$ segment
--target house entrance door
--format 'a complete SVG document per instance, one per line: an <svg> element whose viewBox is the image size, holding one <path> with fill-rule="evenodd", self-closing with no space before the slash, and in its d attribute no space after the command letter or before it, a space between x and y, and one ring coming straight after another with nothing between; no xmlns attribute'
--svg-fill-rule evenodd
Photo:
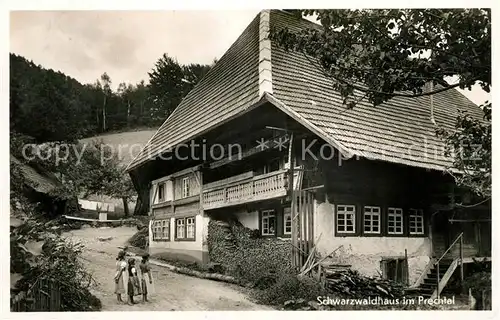
<svg viewBox="0 0 500 320"><path fill-rule="evenodd" d="M450 244L450 230L447 211L440 211L433 216L431 222L432 236L432 240L433 256L439 258L446 250Z"/></svg>

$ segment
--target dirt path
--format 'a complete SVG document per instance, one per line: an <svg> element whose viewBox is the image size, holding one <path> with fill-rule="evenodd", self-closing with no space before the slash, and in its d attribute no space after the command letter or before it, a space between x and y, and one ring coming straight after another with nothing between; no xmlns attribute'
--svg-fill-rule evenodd
<svg viewBox="0 0 500 320"><path fill-rule="evenodd" d="M155 281L156 295L150 298L150 302L137 304L133 306L119 305L116 301L116 297L113 293L114 287L113 277L115 266L115 258L118 251L118 246L122 246L128 238L136 232L136 228L121 227L119 228L87 228L73 231L66 234L68 238L80 241L86 246L83 256L84 262L93 273L99 285L92 291L102 302L104 311L169 311L182 310L186 311L249 310L270 310L269 307L258 305L252 302L233 285L174 273L167 269L152 265ZM114 237L108 241L99 241L97 237L110 237Z"/></svg>

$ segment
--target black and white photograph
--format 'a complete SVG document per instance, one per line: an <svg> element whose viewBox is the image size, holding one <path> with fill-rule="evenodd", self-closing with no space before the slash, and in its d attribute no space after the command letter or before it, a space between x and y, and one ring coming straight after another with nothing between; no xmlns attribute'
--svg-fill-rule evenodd
<svg viewBox="0 0 500 320"><path fill-rule="evenodd" d="M10 9L4 87L9 121L9 170L6 174L5 212L10 212L10 262L10 314L27 312L230 311L389 311L489 311L498 310L492 297L493 233L492 160L492 6L452 8L436 3L436 8L369 8L295 9L263 8L168 9L123 10L117 3L113 9ZM5 269L2 283L9 283Z"/></svg>

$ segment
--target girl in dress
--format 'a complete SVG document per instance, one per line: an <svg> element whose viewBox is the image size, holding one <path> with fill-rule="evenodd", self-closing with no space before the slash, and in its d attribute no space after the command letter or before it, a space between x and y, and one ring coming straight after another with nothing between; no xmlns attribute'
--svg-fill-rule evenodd
<svg viewBox="0 0 500 320"><path fill-rule="evenodd" d="M134 296L139 295L141 295L141 288L138 276L136 267L135 266L135 259L131 258L130 258L128 262L128 286L127 291L129 298L129 304L131 305L135 304L134 300Z"/></svg>
<svg viewBox="0 0 500 320"><path fill-rule="evenodd" d="M125 260L125 251L120 251L116 260L116 270L114 278L115 284L115 293L117 296L117 301L122 304L123 302L121 295L126 293L126 289L128 280L128 275L126 270L127 268L127 263Z"/></svg>
<svg viewBox="0 0 500 320"><path fill-rule="evenodd" d="M148 302L148 294L151 295L155 293L154 291L153 278L151 273L151 269L149 263L149 254L146 254L142 256L142 260L139 266L141 273L141 283L143 298L143 302Z"/></svg>

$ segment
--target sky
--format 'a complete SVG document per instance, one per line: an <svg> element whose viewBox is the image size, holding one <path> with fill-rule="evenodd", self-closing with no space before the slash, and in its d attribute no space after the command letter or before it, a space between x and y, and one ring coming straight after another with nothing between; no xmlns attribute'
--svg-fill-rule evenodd
<svg viewBox="0 0 500 320"><path fill-rule="evenodd" d="M122 82L134 84L149 78L147 74L153 67L155 62L165 53L176 58L180 64L194 63L209 64L216 58L220 58L257 14L260 10L216 11L184 11L12 11L10 15L10 52L18 54L44 67L60 71L84 83L93 83L102 73L107 72L115 88ZM478 105L491 98L479 87L474 87L472 91L461 92Z"/></svg>

